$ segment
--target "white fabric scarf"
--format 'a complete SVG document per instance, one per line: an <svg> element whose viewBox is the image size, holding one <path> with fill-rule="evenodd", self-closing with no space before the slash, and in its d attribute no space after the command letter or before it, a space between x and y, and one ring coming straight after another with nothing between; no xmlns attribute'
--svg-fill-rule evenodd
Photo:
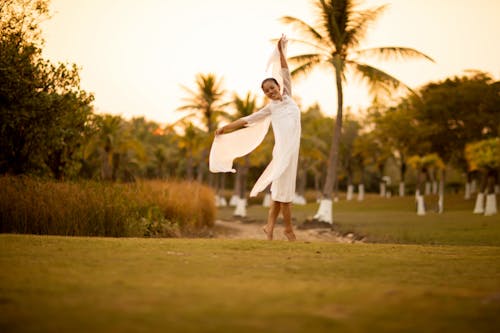
<svg viewBox="0 0 500 333"><path fill-rule="evenodd" d="M240 129L234 132L215 136L211 149L209 159L209 170L214 173L221 172L230 172L235 173L236 171L233 167L233 160L239 157L246 155L255 149L262 142L268 131L271 120L269 116L262 120L262 121L255 123L250 126ZM271 72L272 77L277 80L281 88L281 92L283 92L283 79L281 73L281 67L280 56L278 48L276 47L268 60L266 68L266 72ZM287 41L285 38L282 47L283 53L286 58L286 51Z"/></svg>

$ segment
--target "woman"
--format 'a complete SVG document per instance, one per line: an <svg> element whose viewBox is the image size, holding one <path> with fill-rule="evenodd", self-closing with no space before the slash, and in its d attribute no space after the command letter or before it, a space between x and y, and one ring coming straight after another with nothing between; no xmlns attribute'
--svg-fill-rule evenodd
<svg viewBox="0 0 500 333"><path fill-rule="evenodd" d="M245 155L254 149L263 139L271 122L275 139L272 160L258 180L249 195L254 197L271 183L271 202L267 223L263 228L268 240L272 240L275 223L280 212L282 213L285 226L285 235L290 242L296 239L291 222L291 203L295 194L295 188L301 131L300 118L300 110L292 99L291 80L284 50L286 45L286 39L283 35L278 42L277 47L283 85L283 91L275 78L267 78L262 82L261 87L264 93L271 101L265 107L251 115L239 119L216 130L216 135L210 157L210 171L215 172L223 172L234 171L231 167L233 158ZM224 133L241 129L241 130L228 134Z"/></svg>

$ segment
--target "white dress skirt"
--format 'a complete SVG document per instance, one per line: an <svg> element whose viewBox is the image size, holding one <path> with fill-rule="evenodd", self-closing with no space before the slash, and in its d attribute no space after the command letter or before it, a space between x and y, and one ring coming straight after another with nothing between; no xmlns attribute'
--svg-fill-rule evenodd
<svg viewBox="0 0 500 333"><path fill-rule="evenodd" d="M296 180L301 133L300 110L291 97L291 83L289 71L282 68L283 88L283 101L272 101L263 108L249 116L241 118L247 122L247 127L231 133L216 136L212 145L209 161L211 172L235 172L232 165L235 158L248 154L260 144L268 131L270 123L272 125L275 141L271 161L257 181L250 193L251 197L255 196L271 183L271 197L274 201L289 202L293 200L295 193Z"/></svg>

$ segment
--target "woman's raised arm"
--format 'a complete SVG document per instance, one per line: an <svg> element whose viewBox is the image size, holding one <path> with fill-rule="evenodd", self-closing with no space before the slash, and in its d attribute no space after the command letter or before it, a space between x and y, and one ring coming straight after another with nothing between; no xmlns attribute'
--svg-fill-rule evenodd
<svg viewBox="0 0 500 333"><path fill-rule="evenodd" d="M278 45L277 45L280 57L280 60L281 68L288 69L288 66L286 58L283 51L284 45L286 42L287 44L287 40L285 35L282 35L282 36L278 42Z"/></svg>
<svg viewBox="0 0 500 333"><path fill-rule="evenodd" d="M282 36L278 42L278 43L277 47L279 52L280 58L281 70L281 74L283 81L283 94L291 97L292 95L291 83L291 79L287 62L286 57L283 50L287 42L286 38L283 34Z"/></svg>

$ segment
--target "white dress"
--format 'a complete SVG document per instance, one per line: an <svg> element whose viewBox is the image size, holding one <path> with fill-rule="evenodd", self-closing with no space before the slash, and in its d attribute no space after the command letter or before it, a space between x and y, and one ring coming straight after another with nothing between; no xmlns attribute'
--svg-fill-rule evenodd
<svg viewBox="0 0 500 333"><path fill-rule="evenodd" d="M275 143L272 155L272 160L259 178L251 191L250 196L255 196L271 183L271 197L274 201L285 202L291 202L295 194L296 178L301 131L300 116L300 110L291 97L291 81L289 71L281 68L283 81L283 101L273 101L258 111L242 119L247 122L247 127L231 133L216 136L213 143L210 154L210 172L236 172L232 167L232 163L235 158L246 155L257 147L263 141L271 122L274 133Z"/></svg>

